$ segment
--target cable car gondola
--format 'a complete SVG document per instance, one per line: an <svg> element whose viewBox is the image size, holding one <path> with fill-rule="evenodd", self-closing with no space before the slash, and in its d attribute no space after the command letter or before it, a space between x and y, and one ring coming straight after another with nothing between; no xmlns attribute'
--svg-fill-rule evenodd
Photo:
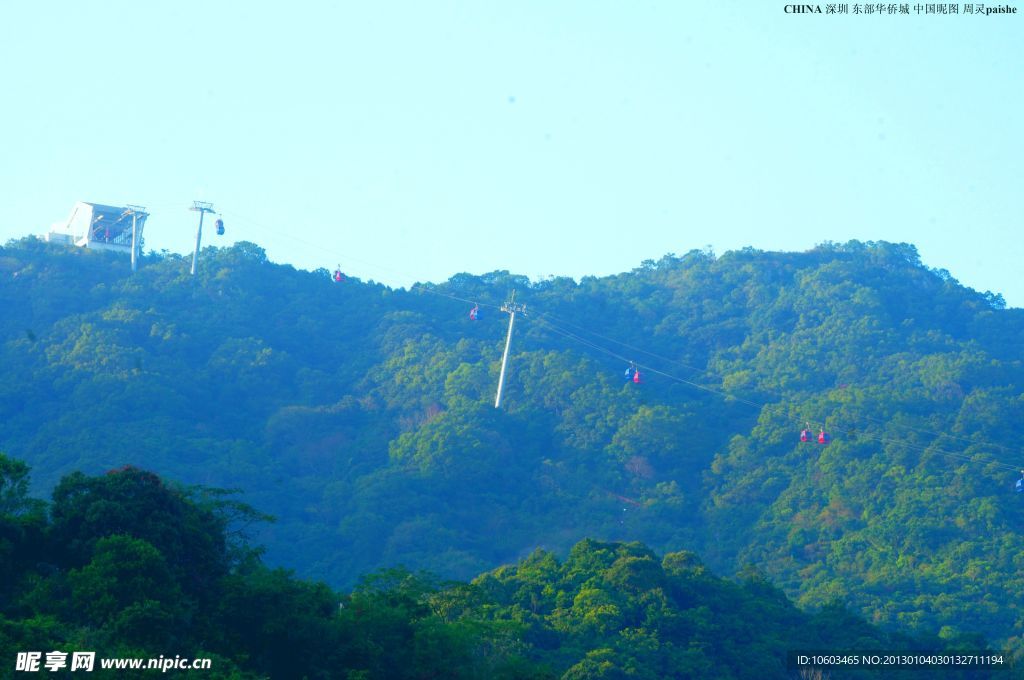
<svg viewBox="0 0 1024 680"><path fill-rule="evenodd" d="M627 381L631 380L635 384L640 384L641 382L640 373L637 364L631 361L629 367L625 370L624 377Z"/></svg>

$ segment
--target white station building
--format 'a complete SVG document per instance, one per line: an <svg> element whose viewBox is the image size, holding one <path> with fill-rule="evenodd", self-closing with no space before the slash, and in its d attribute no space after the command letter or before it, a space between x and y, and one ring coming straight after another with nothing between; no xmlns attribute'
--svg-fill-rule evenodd
<svg viewBox="0 0 1024 680"><path fill-rule="evenodd" d="M46 241L96 249L109 250L131 254L133 235L133 220L136 228L136 243L141 244L143 228L148 214L133 205L120 207L80 201L76 203L67 219L53 224L45 237Z"/></svg>

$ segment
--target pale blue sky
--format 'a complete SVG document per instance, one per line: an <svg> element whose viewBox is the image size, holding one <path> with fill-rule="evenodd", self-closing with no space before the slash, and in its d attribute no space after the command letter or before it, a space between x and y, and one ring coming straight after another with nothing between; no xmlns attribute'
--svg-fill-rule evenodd
<svg viewBox="0 0 1024 680"><path fill-rule="evenodd" d="M204 235L204 243L258 242L272 259L306 268L342 266L350 274L395 285L504 268L530 276L604 274L631 269L643 260L711 245L719 252L749 245L768 250L805 250L824 240L912 241L929 266L946 268L966 285L1003 294L1012 306L1024 306L1022 211L1024 19L1017 16L787 16L781 2L373 2L210 3L178 2L23 2L6 4L0 24L0 61L3 65L0 241L46 230L79 200L148 206L147 246L186 253L191 248L196 214L186 210L193 199L209 200L224 214L228 236Z"/></svg>

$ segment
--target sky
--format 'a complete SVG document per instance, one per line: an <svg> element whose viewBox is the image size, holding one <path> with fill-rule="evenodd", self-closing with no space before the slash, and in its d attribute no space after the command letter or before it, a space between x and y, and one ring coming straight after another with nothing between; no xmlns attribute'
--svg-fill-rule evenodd
<svg viewBox="0 0 1024 680"><path fill-rule="evenodd" d="M79 201L147 207L146 248L190 253L197 220L192 200L210 201L226 223L224 238L204 228L204 245L254 241L273 259L307 269L324 267L395 286L501 269L537 277L602 275L631 270L647 259L704 248L804 251L824 241L881 240L916 244L925 265L946 269L966 286L1002 294L1010 306L1024 307L1024 105L1024 17L1009 15L946 15L886 15L842 15L785 13L786 4L754 1L418 2L66 2L7 3L0 22L2 215L0 241L45 232Z"/></svg>

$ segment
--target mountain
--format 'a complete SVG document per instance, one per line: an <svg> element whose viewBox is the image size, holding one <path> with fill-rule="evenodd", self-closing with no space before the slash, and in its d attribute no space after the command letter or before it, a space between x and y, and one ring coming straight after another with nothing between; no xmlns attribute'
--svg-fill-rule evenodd
<svg viewBox="0 0 1024 680"><path fill-rule="evenodd" d="M734 252L669 255L616 277L533 281L505 272L455 276L445 283L400 290L271 263L256 244L204 250L199 276L190 278L185 257L149 254L133 276L123 256L57 248L26 238L0 250L0 450L31 464L39 496L76 469L93 475L131 463L188 484L244 489L244 501L279 518L259 534L268 561L346 589L377 567L401 564L462 580L526 557L539 547L562 556L584 537L644 543L660 554L693 549L719 574L757 568L805 608L841 601L875 625L947 637L976 632L1017 647L1024 622L1020 607L1023 506L1012 487L1022 467L1024 311L1006 308L999 296L963 288L947 272L923 267L912 245L884 243L825 244L807 253ZM492 405L508 318L497 308L513 288L527 312L517 316L502 410ZM824 446L798 441L805 423L828 430L834 441ZM641 383L623 380L631 361L639 366ZM480 320L467 315L479 303Z"/></svg>

